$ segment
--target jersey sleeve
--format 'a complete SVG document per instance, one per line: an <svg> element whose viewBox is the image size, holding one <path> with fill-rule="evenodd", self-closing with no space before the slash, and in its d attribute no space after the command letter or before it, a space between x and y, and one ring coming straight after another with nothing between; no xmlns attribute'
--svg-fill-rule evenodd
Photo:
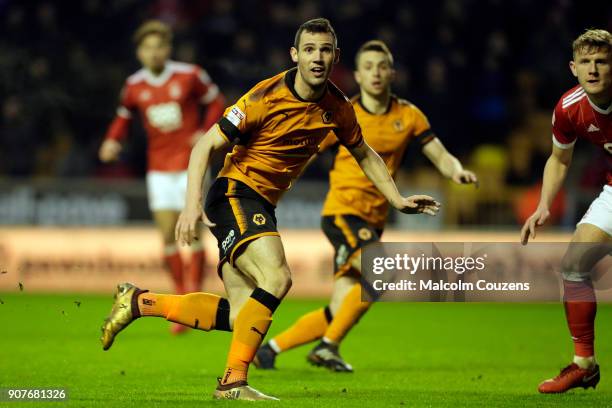
<svg viewBox="0 0 612 408"><path fill-rule="evenodd" d="M196 98L201 104L206 105L206 113L203 118L201 127L205 132L216 123L217 123L224 111L225 100L217 85L213 82L207 72L202 68L197 65L195 69L194 90Z"/></svg>
<svg viewBox="0 0 612 408"><path fill-rule="evenodd" d="M560 100L555 108L552 118L552 140L554 145L562 149L569 149L575 144L577 137L572 127L566 111L562 107L562 103Z"/></svg>
<svg viewBox="0 0 612 408"><path fill-rule="evenodd" d="M339 122L339 128L335 129L335 134L338 140L338 142L348 148L357 147L362 145L364 141L360 126L359 126L353 106L347 101L346 105L341 115L341 119Z"/></svg>
<svg viewBox="0 0 612 408"><path fill-rule="evenodd" d="M435 138L435 135L432 130L429 121L427 117L419 108L414 105L410 106L412 116L411 120L413 123L413 134L414 140L418 142L422 146L424 146Z"/></svg>
<svg viewBox="0 0 612 408"><path fill-rule="evenodd" d="M120 140L126 138L129 128L129 124L136 109L136 105L131 95L129 86L126 82L120 93L120 99L115 118L109 127L104 138L109 139Z"/></svg>
<svg viewBox="0 0 612 408"><path fill-rule="evenodd" d="M265 103L262 98L256 99L251 97L253 89L243 96L233 105L227 108L218 123L223 134L230 143L238 139L242 143L247 141L251 133L257 129L262 125L267 110Z"/></svg>
<svg viewBox="0 0 612 408"><path fill-rule="evenodd" d="M202 104L207 105L214 101L220 93L219 88L212 80L206 70L198 66L197 66L195 70L195 78L194 85L196 96Z"/></svg>

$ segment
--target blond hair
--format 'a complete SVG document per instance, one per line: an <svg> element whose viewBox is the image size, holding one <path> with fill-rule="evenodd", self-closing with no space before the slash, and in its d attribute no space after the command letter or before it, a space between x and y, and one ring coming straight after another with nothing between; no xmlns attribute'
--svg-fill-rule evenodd
<svg viewBox="0 0 612 408"><path fill-rule="evenodd" d="M370 40L365 43L359 48L355 57L355 67L357 70L360 56L365 52L370 51L374 51L384 53L388 60L390 65L393 66L393 57L388 47L383 41L379 40Z"/></svg>
<svg viewBox="0 0 612 408"><path fill-rule="evenodd" d="M607 51L612 50L612 34L606 30L600 29L588 29L575 40L572 45L573 53L574 57L578 52L583 53L588 53L596 51L603 48Z"/></svg>
<svg viewBox="0 0 612 408"><path fill-rule="evenodd" d="M169 25L159 20L149 20L140 25L136 31L133 36L133 42L138 46L148 35L153 34L159 35L162 39L162 41L168 44L171 44L173 35L172 31Z"/></svg>

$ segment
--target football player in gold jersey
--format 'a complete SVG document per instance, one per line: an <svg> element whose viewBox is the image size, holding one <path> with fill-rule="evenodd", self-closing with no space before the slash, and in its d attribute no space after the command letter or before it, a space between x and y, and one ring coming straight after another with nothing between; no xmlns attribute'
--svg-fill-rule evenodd
<svg viewBox="0 0 612 408"><path fill-rule="evenodd" d="M304 315L292 326L266 343L259 349L254 362L260 368L274 368L276 355L297 346L319 339L319 344L310 352L307 358L312 364L325 367L333 371L352 372L352 367L341 359L338 349L340 342L368 309L372 303L361 301L361 248L368 243L379 241L388 215L389 206L384 196L363 173L349 151L341 145L335 157L333 168L330 172L330 187L322 211L322 228L335 250L334 265L335 279L333 293L329 305ZM444 176L460 184L478 182L475 174L463 168L459 160L449 153L432 131L425 115L413 104L397 97L391 93L391 85L394 75L392 54L383 42L374 40L367 42L361 46L356 56L355 78L360 87L360 95L353 99L352 103L365 140L382 158L391 174L395 175L409 143L419 143L423 152ZM320 150L339 143L335 135L331 135L320 145Z"/></svg>
<svg viewBox="0 0 612 408"><path fill-rule="evenodd" d="M250 400L276 400L249 386L247 382L248 369L272 321L272 315L291 286L291 276L276 224L275 207L281 195L299 175L324 138L331 132L351 152L363 170L394 207L405 213L424 213L435 216L440 205L433 198L420 195L402 198L382 159L364 141L351 102L328 80L333 65L339 58L336 35L328 20L319 18L304 23L297 31L290 56L297 67L262 81L226 110L218 125L213 126L195 145L189 161L186 204L176 225L176 239L185 244L190 244L196 236L197 223L201 220L210 227L218 242L220 260L218 269L227 293L227 299L208 293L195 293L179 296L148 292L130 284L119 285L111 313L103 327L102 343L105 350L111 347L116 335L139 317L148 316L160 317L201 330L224 330L233 332L225 370L214 393L214 398ZM212 153L233 143L232 153L227 155L223 168L203 200L202 183Z"/></svg>

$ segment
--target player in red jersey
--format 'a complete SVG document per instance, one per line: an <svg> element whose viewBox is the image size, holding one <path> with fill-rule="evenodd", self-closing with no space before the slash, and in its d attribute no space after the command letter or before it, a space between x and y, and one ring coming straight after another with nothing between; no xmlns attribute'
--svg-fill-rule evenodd
<svg viewBox="0 0 612 408"><path fill-rule="evenodd" d="M612 155L612 35L606 30L588 30L573 42L573 59L570 63L571 72L578 79L579 85L566 92L556 106L553 116L553 149L544 169L543 184L540 201L537 209L525 223L521 232L522 243L527 244L528 240L535 237L535 229L549 218L549 209L566 176L572 157L574 144L579 137L596 144ZM595 387L600 379L599 369L594 356L594 323L596 311L596 300L589 270L604 256L608 254L612 240L612 156L608 156L607 184L577 226L568 249L562 261L561 270L563 277L565 313L575 350L573 362L561 371L557 377L542 382L537 390L542 393L561 393L576 387Z"/></svg>
<svg viewBox="0 0 612 408"><path fill-rule="evenodd" d="M144 23L135 33L134 40L137 46L137 56L143 67L128 78L122 90L120 104L115 118L109 128L99 151L99 157L102 162L109 162L117 159L121 150L121 140L126 137L132 116L136 111L140 114L148 139L148 171L146 176L149 205L164 242L164 261L171 274L177 293L199 290L202 282L204 262L204 251L200 241L191 246L192 259L188 270L184 267L174 239L174 228L180 212L183 208L187 182L187 170L191 149L196 140L220 118L224 108L224 100L218 88L202 68L195 65L170 61L172 32L169 26L162 22L153 20ZM204 104L207 109L203 122L200 121L199 107ZM173 331L181 331L183 326L175 325ZM183 278L188 271L188 279Z"/></svg>

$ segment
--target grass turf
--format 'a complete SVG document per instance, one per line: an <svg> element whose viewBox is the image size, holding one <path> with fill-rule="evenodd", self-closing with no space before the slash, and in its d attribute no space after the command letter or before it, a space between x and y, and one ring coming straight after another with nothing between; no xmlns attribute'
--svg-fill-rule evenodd
<svg viewBox="0 0 612 408"><path fill-rule="evenodd" d="M612 375L607 375L606 368L612 366L612 305L599 305L597 324L598 357L604 373L597 391L579 389L564 395L539 395L536 391L537 382L552 375L569 361L572 351L561 305L388 303L375 305L348 337L342 347L342 354L355 368L354 374L334 374L306 364L307 346L283 354L277 359L278 371L266 372L251 369L250 381L256 388L281 398L280 405L301 406L427 406L431 407L574 406L612 406ZM99 328L111 305L110 296L0 294L0 387L60 387L69 389L69 401L60 405L79 407L101 406L108 407L144 406L148 407L219 406L234 406L236 402L211 400L211 394L216 384L215 377L222 373L230 337L229 333L192 331L183 336L172 337L164 320L156 318L141 319L120 335L111 350L103 353L99 341ZM301 314L322 305L322 301L286 300L277 311L270 335L279 332ZM0 402L9 407L41 405L33 402Z"/></svg>

